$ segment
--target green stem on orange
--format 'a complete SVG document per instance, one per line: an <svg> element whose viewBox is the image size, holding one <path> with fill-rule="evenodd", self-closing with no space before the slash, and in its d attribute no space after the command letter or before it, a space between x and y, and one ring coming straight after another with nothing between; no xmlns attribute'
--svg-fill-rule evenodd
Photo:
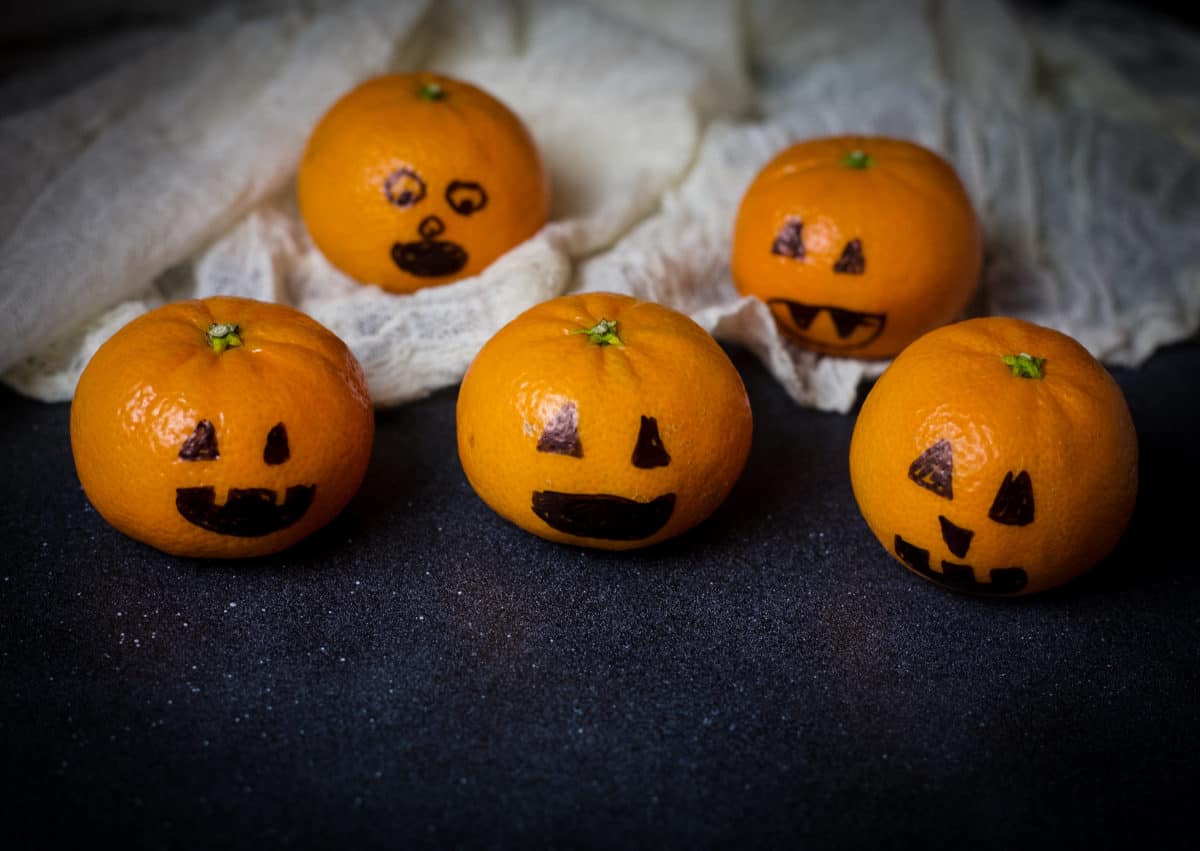
<svg viewBox="0 0 1200 851"><path fill-rule="evenodd" d="M623 343L617 335L617 321L602 318L593 328L581 328L574 331L575 334L587 334L590 343L601 346L612 345L623 347Z"/></svg>
<svg viewBox="0 0 1200 851"><path fill-rule="evenodd" d="M841 163L844 167L860 170L864 170L874 165L876 160L864 151L857 149L848 153L842 158Z"/></svg>
<svg viewBox="0 0 1200 851"><path fill-rule="evenodd" d="M243 342L239 334L239 325L231 323L211 323L207 331L206 339L213 351L219 354L227 348L233 348L241 346Z"/></svg>
<svg viewBox="0 0 1200 851"><path fill-rule="evenodd" d="M444 100L446 96L446 92L438 82L429 82L422 85L419 91L420 97L424 100L434 102Z"/></svg>
<svg viewBox="0 0 1200 851"><path fill-rule="evenodd" d="M1003 362L1010 367L1013 376L1032 379L1042 379L1044 375L1043 367L1046 362L1045 358L1033 356L1026 353L1022 353L1014 355L1006 355L1002 357Z"/></svg>

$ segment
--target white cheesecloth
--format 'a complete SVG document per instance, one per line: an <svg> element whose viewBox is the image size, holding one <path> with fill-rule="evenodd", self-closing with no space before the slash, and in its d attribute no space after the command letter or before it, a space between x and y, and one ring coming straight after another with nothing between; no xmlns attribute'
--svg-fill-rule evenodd
<svg viewBox="0 0 1200 851"><path fill-rule="evenodd" d="M861 380L887 364L817 356L783 339L763 303L737 295L729 275L729 242L738 201L755 173L778 149L801 138L843 132L895 135L942 152L960 173L984 224L986 254L983 281L970 313L1019 316L1070 333L1105 363L1132 367L1200 328L1200 42L1194 32L1121 6L1090 3L1041 12L997 0L922 2L882 0L647 2L358 2L234 3L179 26L129 30L0 87L0 381L46 402L67 400L93 351L129 318L168 301L221 293L285 302L301 308L342 337L363 364L377 405L395 405L456 383L483 342L524 308L564 292L604 289L630 293L684 310L721 340L752 349L796 403L825 410L849 411ZM353 283L328 264L309 240L295 204L294 173L310 129L338 96L375 73L431 69L480 84L514 109L532 130L552 175L551 223L474 278L401 296Z"/></svg>

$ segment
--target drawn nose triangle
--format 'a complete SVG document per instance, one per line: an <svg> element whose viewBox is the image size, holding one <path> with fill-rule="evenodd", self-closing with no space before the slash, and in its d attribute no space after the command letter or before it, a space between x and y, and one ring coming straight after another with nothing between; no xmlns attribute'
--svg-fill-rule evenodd
<svg viewBox="0 0 1200 851"><path fill-rule="evenodd" d="M437 215L429 215L422 220L419 226L419 231L422 237L427 240L433 240L445 231L445 226L443 221Z"/></svg>
<svg viewBox="0 0 1200 851"><path fill-rule="evenodd" d="M965 557L968 551L974 534L972 530L959 527L948 520L945 516L939 515L938 519L941 527L942 537L948 548L956 557L961 558Z"/></svg>

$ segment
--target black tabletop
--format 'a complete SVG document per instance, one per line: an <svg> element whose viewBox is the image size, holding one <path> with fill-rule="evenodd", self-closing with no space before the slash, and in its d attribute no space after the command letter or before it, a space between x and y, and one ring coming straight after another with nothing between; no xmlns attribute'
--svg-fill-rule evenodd
<svg viewBox="0 0 1200 851"><path fill-rule="evenodd" d="M111 840L136 848L311 848L1110 847L1190 845L1200 768L1200 571L1188 529L1195 520L1200 342L1163 349L1139 370L1115 369L1139 430L1142 476L1135 518L1115 553L1091 573L1061 589L1023 600L979 600L943 590L902 569L873 537L856 509L846 467L854 417L797 408L749 353L729 349L746 380L755 414L754 446L745 473L724 506L692 532L655 548L617 555L549 544L502 521L474 496L455 451L454 388L379 414L372 464L360 493L336 521L288 553L238 564L171 558L116 533L89 506L73 473L67 408L0 392L0 436L5 456L0 581L0 726L5 848L82 847Z"/></svg>

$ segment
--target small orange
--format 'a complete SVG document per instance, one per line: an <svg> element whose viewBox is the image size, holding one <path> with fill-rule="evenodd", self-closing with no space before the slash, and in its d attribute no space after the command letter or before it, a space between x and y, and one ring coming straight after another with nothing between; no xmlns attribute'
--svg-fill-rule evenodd
<svg viewBox="0 0 1200 851"><path fill-rule="evenodd" d="M324 525L342 510L361 484L370 455L374 429L372 401L359 363L339 338L303 313L285 306L239 298L215 297L168 304L132 320L99 348L81 375L70 410L70 437L77 473L88 499L105 520L129 536L171 554L196 557L255 557L285 549Z"/></svg>
<svg viewBox="0 0 1200 851"><path fill-rule="evenodd" d="M1017 319L992 316L953 323L922 336L892 362L867 394L855 424L850 449L850 477L857 504L874 534L895 558L926 579L955 590L984 595L1028 594L1059 586L1093 567L1113 549L1131 517L1137 489L1138 454L1135 430L1123 393L1105 368L1074 339L1057 331Z"/></svg>
<svg viewBox="0 0 1200 851"><path fill-rule="evenodd" d="M982 241L978 219L962 183L950 165L934 152L911 142L885 137L840 136L801 141L779 152L753 179L738 208L733 235L731 269L736 288L744 295L757 296L769 305L781 328L803 346L828 354L866 358L891 357L923 333L960 317L977 286L982 262Z"/></svg>
<svg viewBox="0 0 1200 851"><path fill-rule="evenodd" d="M513 319L483 346L465 373L456 404L458 453L468 481L487 505L517 526L552 541L610 549L642 547L676 536L704 520L723 502L745 465L751 443L752 413L741 377L725 352L708 333L686 315L658 304L611 293L590 293L550 299Z"/></svg>
<svg viewBox="0 0 1200 851"><path fill-rule="evenodd" d="M466 82L430 73L384 75L366 81L342 96L314 126L300 164L297 178L299 209L314 243L331 263L356 281L403 293L475 275L511 248L535 234L548 219L550 183L535 142L518 116L494 96Z"/></svg>

